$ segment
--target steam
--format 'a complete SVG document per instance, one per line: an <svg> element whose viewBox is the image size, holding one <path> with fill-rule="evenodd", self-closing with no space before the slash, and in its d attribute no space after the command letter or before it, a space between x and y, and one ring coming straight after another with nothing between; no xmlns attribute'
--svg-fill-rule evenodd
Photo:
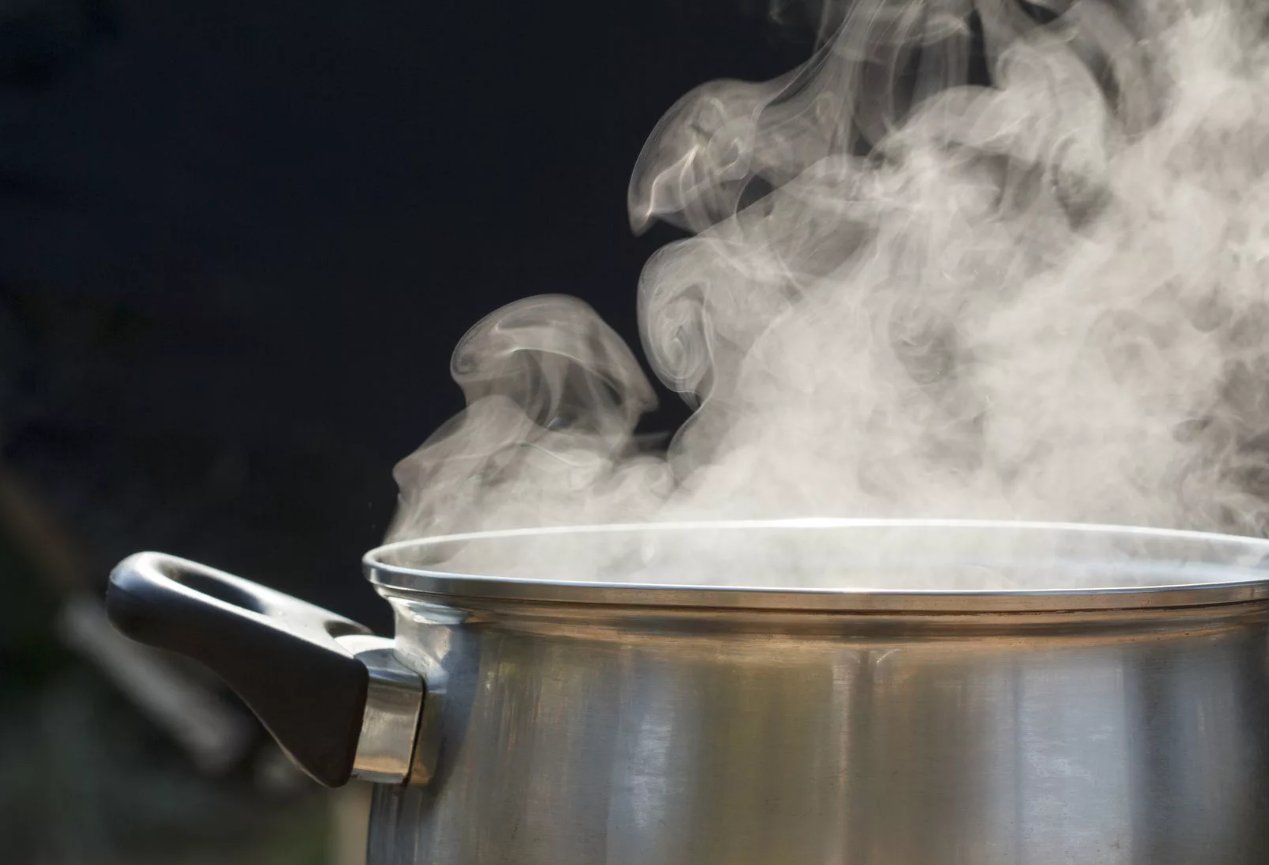
<svg viewBox="0 0 1269 865"><path fill-rule="evenodd" d="M950 517L1099 522L1264 534L1269 518L1269 59L1265 7L1253 0L1162 0L1131 7L1086 1L1031 4L1014 0L857 0L825 6L823 43L806 64L772 83L712 82L684 96L655 128L634 169L628 205L635 230L661 219L693 233L653 256L638 287L645 353L655 373L697 410L662 451L641 445L634 428L655 397L634 356L588 306L566 297L534 298L506 307L473 327L455 351L453 369L469 407L396 468L402 498L390 540L492 528L725 517ZM979 63L990 83L970 83Z"/></svg>
<svg viewBox="0 0 1269 865"><path fill-rule="evenodd" d="M633 432L640 416L655 405L654 392L628 347L586 304L566 296L532 297L509 305L480 321L462 338L453 355L450 373L463 390L468 408L437 431L418 451L398 465L395 475L402 492L390 539L428 536L475 529L543 525L572 518L610 522L644 503L640 513L650 514L653 503L668 500L673 485L665 459L638 451Z"/></svg>

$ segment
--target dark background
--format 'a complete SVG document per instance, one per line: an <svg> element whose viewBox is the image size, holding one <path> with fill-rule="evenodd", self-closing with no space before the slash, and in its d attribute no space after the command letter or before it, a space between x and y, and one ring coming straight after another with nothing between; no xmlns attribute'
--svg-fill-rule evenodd
<svg viewBox="0 0 1269 865"><path fill-rule="evenodd" d="M544 291L578 294L636 346L635 287L641 264L672 232L632 237L624 210L626 184L640 146L662 112L692 86L715 77L765 78L785 70L809 52L809 32L795 19L777 25L759 0L643 0L637 3L375 0L0 0L0 590L0 836L12 863L199 861L191 851L222 850L207 861L332 862L329 813L304 784L270 786L242 768L205 774L101 673L90 652L72 652L57 622L68 598L99 598L110 565L139 548L163 549L271 583L386 630L388 610L359 579L358 557L382 538L395 501L390 468L462 405L448 374L448 353L467 326L505 302ZM669 396L651 424L671 428L683 413ZM243 838L253 851L224 854Z"/></svg>
<svg viewBox="0 0 1269 865"><path fill-rule="evenodd" d="M343 602L360 552L380 539L394 504L390 468L462 405L447 369L449 351L468 326L505 302L543 291L583 297L636 346L635 287L641 264L670 232L633 238L624 215L626 182L642 143L663 111L693 85L719 76L766 77L787 68L808 49L796 28L772 26L764 5L748 0L645 0L639 3L316 2L79 0L0 0L0 296L3 445L6 462L39 483L106 561L155 543L269 580L296 583L322 602Z"/></svg>

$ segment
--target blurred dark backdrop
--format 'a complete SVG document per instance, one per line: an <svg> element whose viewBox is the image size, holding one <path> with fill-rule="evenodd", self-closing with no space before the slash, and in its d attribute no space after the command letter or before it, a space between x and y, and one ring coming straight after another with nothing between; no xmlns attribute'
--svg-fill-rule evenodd
<svg viewBox="0 0 1269 865"><path fill-rule="evenodd" d="M390 468L462 405L447 372L449 351L468 325L503 303L538 292L566 292L584 298L635 345L635 283L642 263L671 233L631 236L624 211L626 181L642 142L662 112L690 87L713 77L769 78L807 55L810 33L794 19L775 26L763 0L644 0L638 3L294 0L0 0L0 588L0 826L10 863L174 861L250 837L255 853L215 854L205 861L311 862L330 859L330 817L302 785L262 784L256 770L198 775L187 755L94 664L94 646L65 605L99 596L110 564L138 548L160 548L268 582L386 630L387 610L359 579L358 556L381 538L395 503ZM671 397L652 424L671 428L683 416Z"/></svg>

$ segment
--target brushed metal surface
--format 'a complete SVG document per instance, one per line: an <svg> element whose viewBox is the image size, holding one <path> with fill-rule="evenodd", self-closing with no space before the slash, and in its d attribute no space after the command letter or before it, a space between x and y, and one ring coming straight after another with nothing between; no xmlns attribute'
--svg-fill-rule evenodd
<svg viewBox="0 0 1269 865"><path fill-rule="evenodd" d="M795 591L748 585L663 585L492 578L394 563L400 546L370 553L366 570L397 614L396 655L426 679L428 692L409 785L380 786L371 809L369 865L1259 865L1269 861L1269 611L1263 541L1144 530L1014 524L1000 529L1043 542L1036 549L1104 549L1106 538L1142 553L1096 573L1103 591ZM946 549L936 534L982 524L908 522L900 533L905 549ZM811 528L853 533L861 521L810 521ZM728 524L743 532L763 531L762 524ZM502 542L516 533L467 537ZM1073 566L1100 567L1074 555ZM644 531L636 526L585 531Z"/></svg>
<svg viewBox="0 0 1269 865"><path fill-rule="evenodd" d="M1258 603L1123 613L916 615L610 609L524 604L445 606L397 597L398 654L429 682L431 758L423 783L377 789L370 828L369 863L376 865L956 865L1257 865L1269 860L1269 605Z"/></svg>

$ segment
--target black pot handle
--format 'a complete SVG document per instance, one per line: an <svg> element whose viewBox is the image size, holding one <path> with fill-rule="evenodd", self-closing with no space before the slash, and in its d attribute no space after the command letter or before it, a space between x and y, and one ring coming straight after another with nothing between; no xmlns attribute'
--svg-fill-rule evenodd
<svg viewBox="0 0 1269 865"><path fill-rule="evenodd" d="M328 786L340 786L354 775L375 780L405 780L423 696L421 677L396 662L388 639L373 636L366 627L331 612L238 577L190 561L148 551L127 558L112 573L107 594L107 612L116 629L137 641L185 655L209 668L239 694L292 759L313 778Z"/></svg>

